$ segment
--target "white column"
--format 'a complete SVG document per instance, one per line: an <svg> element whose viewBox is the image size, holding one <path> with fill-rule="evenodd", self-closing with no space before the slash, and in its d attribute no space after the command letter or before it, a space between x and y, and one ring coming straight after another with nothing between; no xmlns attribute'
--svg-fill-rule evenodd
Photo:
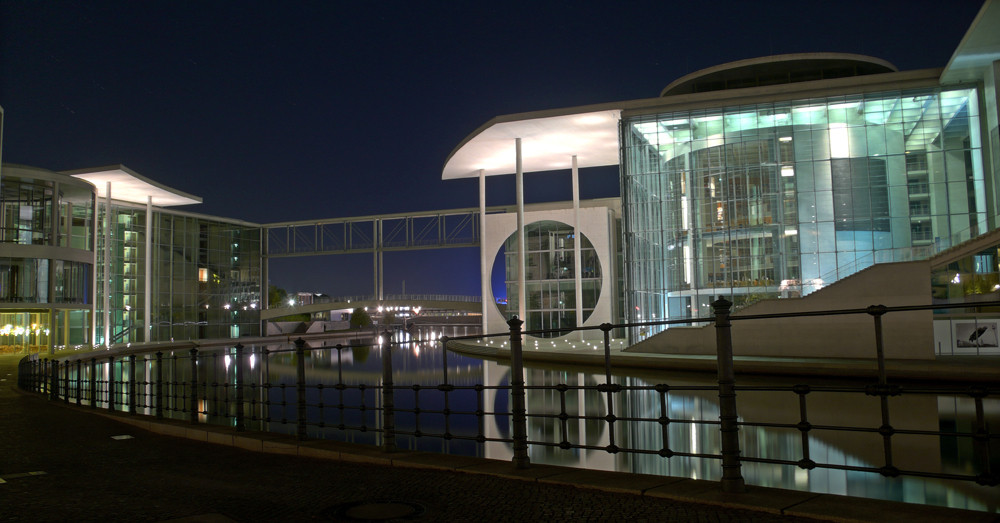
<svg viewBox="0 0 1000 523"><path fill-rule="evenodd" d="M379 298L379 284L378 280L379 268L378 230L378 220L376 217L373 221L373 235L372 233L373 242L373 296L377 301Z"/></svg>
<svg viewBox="0 0 1000 523"><path fill-rule="evenodd" d="M111 182L106 182L106 189L105 212L104 244L103 277L103 289L104 293L103 300L104 343L106 347L110 345L110 279L110 247L112 222L111 215Z"/></svg>
<svg viewBox="0 0 1000 523"><path fill-rule="evenodd" d="M579 201L579 190L578 159L576 155L572 155L572 190L574 221L573 225L574 229L574 267L575 289L575 307L577 322L577 326L582 326L583 322L582 262L581 261L581 245L582 237L579 224L580 220L579 215L580 206ZM578 331L579 339L583 339L584 331Z"/></svg>
<svg viewBox="0 0 1000 523"><path fill-rule="evenodd" d="M97 330L97 316L98 302L97 298L98 286L98 251L97 246L101 228L99 219L100 213L100 205L98 197L94 196L92 210L93 212L91 225L92 231L92 242L90 247L93 253L92 276L91 288L92 296L91 312L90 319L91 327L89 333L89 341L92 345L96 345Z"/></svg>
<svg viewBox="0 0 1000 523"><path fill-rule="evenodd" d="M377 290L378 300L380 301L384 300L384 260L382 248L383 232L383 223L380 218L378 221L378 235L377 239L378 247L378 261Z"/></svg>
<svg viewBox="0 0 1000 523"><path fill-rule="evenodd" d="M485 170L479 169L479 192L480 242L481 274L482 316L482 333L487 333L487 316L489 303L492 299L490 270L492 265L487 258L488 255L486 247L486 208L485 197L486 193L485 180Z"/></svg>
<svg viewBox="0 0 1000 523"><path fill-rule="evenodd" d="M152 249L153 227L153 217L152 196L147 196L146 214L145 237L144 300L144 315L143 319L144 329L144 333L141 340L145 342L149 342L152 334L151 317L152 262L153 254Z"/></svg>
<svg viewBox="0 0 1000 523"><path fill-rule="evenodd" d="M516 190L517 212L518 246L517 256L518 260L518 315L521 320L527 322L526 313L526 270L524 226L523 170L522 163L521 138L515 138L515 144L516 166ZM521 329L527 329L527 324Z"/></svg>

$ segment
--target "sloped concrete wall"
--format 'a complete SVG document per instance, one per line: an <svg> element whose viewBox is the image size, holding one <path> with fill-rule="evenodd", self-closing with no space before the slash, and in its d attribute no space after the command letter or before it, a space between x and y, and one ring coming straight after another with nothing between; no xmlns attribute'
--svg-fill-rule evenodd
<svg viewBox="0 0 1000 523"><path fill-rule="evenodd" d="M878 264L802 298L765 300L739 311L732 320L733 352L738 356L816 357L823 358L875 358L876 350L873 318L867 314L750 320L738 320L740 316L843 309L857 309L879 304L889 306L926 305L931 302L930 267L928 261ZM932 311L916 311L886 314L883 319L885 357L895 359L934 359ZM674 354L716 354L715 330L714 323L703 327L674 327L627 349L636 352Z"/></svg>

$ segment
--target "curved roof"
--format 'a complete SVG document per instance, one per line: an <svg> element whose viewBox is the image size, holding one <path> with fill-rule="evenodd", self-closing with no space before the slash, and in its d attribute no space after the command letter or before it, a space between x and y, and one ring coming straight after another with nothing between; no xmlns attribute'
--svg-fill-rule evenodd
<svg viewBox="0 0 1000 523"><path fill-rule="evenodd" d="M102 167L61 172L63 173L90 182L96 187L99 197L105 197L107 183L112 182L112 199L127 202L145 205L148 197L152 196L152 204L161 207L195 204L202 202L202 198L171 188L147 178L135 172L123 165L115 165Z"/></svg>
<svg viewBox="0 0 1000 523"><path fill-rule="evenodd" d="M515 138L522 138L522 168L524 172L551 171L571 168L571 156L576 155L580 168L618 164L618 123L621 113L620 106L605 105L524 113L494 118L472 133L455 148L446 160L441 179L477 177L482 169L487 176L516 173Z"/></svg>
<svg viewBox="0 0 1000 523"><path fill-rule="evenodd" d="M684 76L672 82L662 90L660 96L666 96L749 87L783 84L825 79L894 72L898 72L897 68L889 62L878 58L862 55L846 53L793 53L741 60L718 65L697 71Z"/></svg>

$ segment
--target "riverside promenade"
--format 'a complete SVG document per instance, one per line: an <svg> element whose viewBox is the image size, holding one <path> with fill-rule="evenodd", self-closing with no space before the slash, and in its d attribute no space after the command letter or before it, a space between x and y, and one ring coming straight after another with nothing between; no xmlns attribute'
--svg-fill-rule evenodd
<svg viewBox="0 0 1000 523"><path fill-rule="evenodd" d="M0 356L0 491L0 521L386 521L813 521L998 521L993 514L748 486L746 494L723 494L716 482L666 477L592 471L543 465L517 470L508 462L406 451L385 453L377 448L324 441L300 442L291 437L206 426L98 411L54 401L16 389L16 356Z"/></svg>

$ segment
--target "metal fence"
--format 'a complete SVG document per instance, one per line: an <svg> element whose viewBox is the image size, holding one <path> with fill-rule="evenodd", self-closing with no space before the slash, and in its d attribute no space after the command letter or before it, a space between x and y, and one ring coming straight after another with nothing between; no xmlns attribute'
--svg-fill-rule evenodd
<svg viewBox="0 0 1000 523"><path fill-rule="evenodd" d="M239 432L252 427L284 426L303 440L309 437L309 427L376 434L383 450L394 451L398 436L511 444L515 466L529 467L529 446L654 455L667 459L681 456L717 460L722 467L721 486L726 493L745 490L741 469L743 463L770 463L809 469L822 468L874 473L887 477L910 476L967 481L995 488L999 484L1000 434L989 428L983 400L1000 398L1000 387L994 384L928 386L888 382L883 347L882 317L891 313L944 308L998 306L1000 302L902 307L873 306L863 309L730 317L731 303L722 298L713 303L714 319L615 324L561 331L598 330L603 333L605 383L526 385L522 354L523 337L554 332L521 330L523 323L515 317L509 323L509 332L438 339L439 344L497 338L510 342L510 379L508 384L458 383L448 365L448 350L441 350L441 375L429 383L394 383L393 355L422 340L406 339L403 332L385 331L377 341L307 347L307 341L318 345L319 336L295 339L293 348L272 349L265 345L244 346L240 344L217 351L194 348L152 353L133 350L129 353L42 358L35 354L21 361L18 378L20 388L46 394L53 400L130 413L229 425ZM867 313L873 320L877 381L854 385L800 384L736 386L730 322L761 319ZM619 328L714 321L717 345L717 385L699 386L616 384L612 379L611 333ZM969 398L974 404L975 414L970 430L923 430L893 427L893 397L943 395ZM971 445L971 462L959 473L898 467L893 442L915 436L962 441ZM880 465L862 466L817 461L811 453L810 435L820 430L828 434L871 434L881 439ZM865 426L815 423L810 394L831 392L877 398L880 423ZM740 447L740 429L753 427L791 430L800 433L800 445L792 459L750 454ZM798 403L799 419L791 424L751 419L738 413L736 398L761 392L784 394ZM681 419L669 417L668 403L671 393L719 394L719 419ZM721 452L688 451L668 430L679 425L718 427ZM344 379L351 370L343 354L370 346L377 346L382 368L360 378ZM658 416L615 415L621 396L634 393L649 394L656 399ZM336 352L336 377L330 372L324 379L307 381L305 363L317 351ZM588 444L582 436L572 441L570 423L602 423L608 436L606 445ZM631 445L615 433L625 423L660 434L658 446ZM602 413L592 414L567 408L567 396L585 392L601 396ZM279 358L296 366L295 384L270 382L269 363ZM558 399L559 409L527 409L525 395L539 391ZM486 434L485 421L492 417L508 419L510 436ZM528 420L551 422L560 430L529 439ZM509 408L499 409L486 397L506 397ZM396 416L406 416L409 424L399 425ZM476 421L457 426L457 419Z"/></svg>

